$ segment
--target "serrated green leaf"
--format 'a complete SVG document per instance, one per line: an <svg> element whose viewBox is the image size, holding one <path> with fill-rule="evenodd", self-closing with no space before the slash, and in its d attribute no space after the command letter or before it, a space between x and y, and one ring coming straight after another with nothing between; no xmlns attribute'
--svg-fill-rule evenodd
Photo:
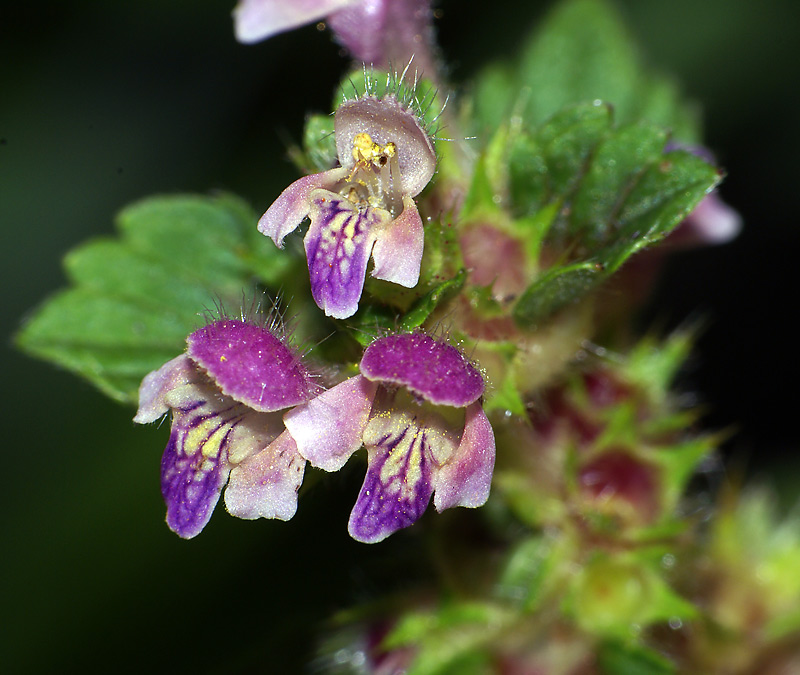
<svg viewBox="0 0 800 675"><path fill-rule="evenodd" d="M286 257L256 231L257 216L243 202L233 197L176 196L147 199L124 209L118 217L119 239L102 238L87 243L66 255L65 268L73 287L50 298L28 321L17 336L17 345L32 355L49 360L83 376L109 396L122 402L135 402L141 377L183 351L186 336L204 322L201 316L220 302L223 306L238 307L244 294L253 292L256 282L276 283L287 268Z"/></svg>
<svg viewBox="0 0 800 675"><path fill-rule="evenodd" d="M547 182L547 174L548 168L546 160L541 150L533 136L524 131L515 138L509 151L508 186L512 214L517 217L523 217L538 213L545 205L550 195Z"/></svg>
<svg viewBox="0 0 800 675"><path fill-rule="evenodd" d="M521 296L513 311L516 322L523 328L531 328L569 304L577 301L610 276L634 253L661 239L682 221L720 179L718 171L696 156L683 151L662 153L664 135L658 130L640 124L606 131L593 148L580 147L581 161L565 159L564 164L582 167L573 185L561 181L560 189L572 192L571 208L566 210L566 219L552 229L549 243L557 248L567 247L577 259L552 267L532 283ZM580 138L593 137L590 132ZM548 172L553 164L548 160Z"/></svg>
<svg viewBox="0 0 800 675"><path fill-rule="evenodd" d="M494 63L485 68L475 82L475 86L468 100L472 103L466 107L464 122L480 138L489 138L500 123L506 120L515 103L522 97L524 101L531 92L520 92L518 87L516 74L513 68L505 64Z"/></svg>
<svg viewBox="0 0 800 675"><path fill-rule="evenodd" d="M571 202L569 221L569 235L580 239L580 247L590 251L606 244L609 236L615 234L612 230L620 205L626 202L626 192L633 188L640 172L656 157L661 156L668 135L663 130L643 125L631 125L620 129L615 133L607 135L593 150L592 160L581 180L580 186Z"/></svg>
<svg viewBox="0 0 800 675"><path fill-rule="evenodd" d="M588 167L588 162L598 143L605 138L611 127L613 120L611 107L598 102L590 104L569 107L560 111L538 130L536 138L544 156L547 167L547 183L550 194L560 196L569 195L583 176Z"/></svg>
<svg viewBox="0 0 800 675"><path fill-rule="evenodd" d="M519 79L537 93L527 102L526 115L531 123L539 123L560 109L571 104L602 100L612 103L618 111L627 111L633 104L633 87L639 76L638 55L632 41L616 11L607 3L600 0L572 0L557 5L553 11L541 24L532 42L522 56Z"/></svg>
<svg viewBox="0 0 800 675"><path fill-rule="evenodd" d="M536 95L529 98L523 114L528 124L536 125L565 106L599 100L613 105L618 122L623 123L645 120L681 133L681 139L688 142L696 138L696 124L690 110L680 102L673 85L667 80L647 72L641 67L638 49L618 13L611 3L604 0L570 0L559 4L541 24L521 57L517 86L528 86Z"/></svg>
<svg viewBox="0 0 800 675"><path fill-rule="evenodd" d="M532 34L516 65L490 64L476 78L472 105L478 122L475 132L484 136L512 116L522 119L527 128L533 128L566 106L604 100L613 106L618 122L625 123L643 120L667 129L683 142L694 143L699 140L698 117L694 108L682 101L677 88L670 79L650 72L642 66L639 51L615 8L604 0L570 0L558 4Z"/></svg>

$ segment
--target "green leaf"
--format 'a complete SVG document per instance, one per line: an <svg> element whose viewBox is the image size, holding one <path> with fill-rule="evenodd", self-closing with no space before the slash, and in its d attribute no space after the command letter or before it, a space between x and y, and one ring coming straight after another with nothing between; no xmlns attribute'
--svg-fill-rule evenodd
<svg viewBox="0 0 800 675"><path fill-rule="evenodd" d="M654 76L641 68L638 49L614 7L604 0L569 0L558 5L540 26L521 58L517 83L536 93L528 98L524 114L527 124L536 125L566 106L600 100L612 104L619 123L627 123L643 119L681 132L681 141L690 142L697 139L691 114L679 101L675 89L669 81Z"/></svg>
<svg viewBox="0 0 800 675"><path fill-rule="evenodd" d="M453 278L445 281L432 288L428 293L415 302L411 309L403 318L399 326L402 331L411 331L421 326L433 312L437 306L452 297L462 289L467 277L467 272L462 268Z"/></svg>
<svg viewBox="0 0 800 675"><path fill-rule="evenodd" d="M718 170L686 151L662 152L665 135L658 130L644 125L630 125L615 129L607 129L593 148L566 142L577 157L569 158L568 151L560 150L562 157L557 165L545 154L549 172L556 171L556 178L547 180L560 188L563 201L570 205L551 228L548 243L556 250L567 251L572 259L550 268L524 291L513 311L517 324L524 328L531 328L544 322L554 313L579 300L618 269L634 253L660 240L679 224L720 180ZM558 179L558 164L571 167L578 172L571 182ZM595 138L595 121L589 118L590 131L585 134L572 133L573 138Z"/></svg>
<svg viewBox="0 0 800 675"><path fill-rule="evenodd" d="M698 117L695 108L683 102L673 80L650 72L642 66L638 48L613 5L605 0L568 0L558 4L532 34L516 64L490 64L476 77L471 106L477 121L472 130L482 138L512 117L521 119L528 128L534 128L563 108L577 104L603 101L613 106L617 120L621 123L646 121L669 130L684 143L696 143L699 139Z"/></svg>
<svg viewBox="0 0 800 675"><path fill-rule="evenodd" d="M239 308L243 294L252 293L257 282L277 285L292 260L256 231L257 215L236 197L171 196L148 199L122 210L117 221L120 237L93 240L70 252L65 259L65 268L72 287L55 295L43 304L17 335L17 344L28 353L53 362L84 377L109 396L122 402L135 402L141 377L183 351L186 336L204 322L203 315L218 304L231 308Z"/></svg>
<svg viewBox="0 0 800 675"><path fill-rule="evenodd" d="M668 136L663 130L643 125L633 125L621 128L615 133L609 134L595 146L591 162L582 178L580 187L572 200L569 221L569 234L579 238L581 247L590 250L606 244L610 235L614 234L612 227L617 219L620 206L626 198L626 193L635 186L639 173L655 158L660 158Z"/></svg>
<svg viewBox="0 0 800 675"><path fill-rule="evenodd" d="M513 318L519 326L531 329L542 323L554 313L584 296L598 283L605 278L605 271L600 263L585 262L551 269L525 290L514 307Z"/></svg>

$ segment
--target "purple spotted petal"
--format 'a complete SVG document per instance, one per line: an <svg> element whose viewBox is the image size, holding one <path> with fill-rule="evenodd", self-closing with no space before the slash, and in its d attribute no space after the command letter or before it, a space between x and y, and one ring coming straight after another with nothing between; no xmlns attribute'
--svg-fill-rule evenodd
<svg viewBox="0 0 800 675"><path fill-rule="evenodd" d="M415 333L388 336L374 340L365 351L360 366L361 373L371 381L386 382L404 386L409 390L435 404L464 407L476 401L483 394L484 384L482 376L455 347L422 334Z"/></svg>
<svg viewBox="0 0 800 675"><path fill-rule="evenodd" d="M271 238L280 249L283 245L283 240L285 236L295 230L309 213L311 192L316 189L332 185L347 175L347 170L340 168L300 178L284 190L258 221L258 231Z"/></svg>
<svg viewBox="0 0 800 675"><path fill-rule="evenodd" d="M161 368L146 375L140 386L139 393L139 407L133 421L142 425L153 422L165 414L169 408L166 398L169 392L181 386L200 380L202 376L191 361L184 354L164 364Z"/></svg>
<svg viewBox="0 0 800 675"><path fill-rule="evenodd" d="M364 433L364 440L368 450L368 468L364 483L349 520L349 532L354 539L366 543L377 543L397 530L410 526L419 519L426 509L433 491L431 476L433 465L426 428L418 426L415 420L404 414L387 414L372 419Z"/></svg>
<svg viewBox="0 0 800 675"><path fill-rule="evenodd" d="M243 43L253 43L277 34L321 19L331 13L353 4L358 0L241 0L233 11L236 40Z"/></svg>
<svg viewBox="0 0 800 675"><path fill-rule="evenodd" d="M198 399L186 402L185 407L173 408L173 423L169 441L163 456L161 466L161 488L167 507L167 525L182 538L191 538L199 534L210 518L221 490L227 481L230 470L228 455L233 430L240 421L242 406L229 401L232 406L216 410L209 401Z"/></svg>
<svg viewBox="0 0 800 675"><path fill-rule="evenodd" d="M424 237L423 224L415 203L411 197L405 196L403 200L404 210L378 237L373 250L373 257L375 266L371 276L410 288L414 287L418 283L424 245Z"/></svg>
<svg viewBox="0 0 800 675"><path fill-rule="evenodd" d="M474 402L466 410L465 428L459 445L453 456L436 473L434 484L435 491L434 504L439 512L455 506L476 507L481 506L488 500L495 458L495 442L493 430L480 404Z"/></svg>
<svg viewBox="0 0 800 675"><path fill-rule="evenodd" d="M359 375L347 380L317 396L306 404L296 407L284 416L284 423L296 442L299 453L314 466L329 471L338 471L362 444L362 433L368 421L377 386Z"/></svg>
<svg viewBox="0 0 800 675"><path fill-rule="evenodd" d="M203 368L224 393L258 411L269 412L286 408L308 400L313 393L314 385L298 356L267 329L238 320L223 319L212 323L192 333L187 339L189 357Z"/></svg>
<svg viewBox="0 0 800 675"><path fill-rule="evenodd" d="M225 502L227 510L234 516L245 519L270 518L289 520L294 516L297 508L297 494L302 483L306 461L298 454L295 442L290 434L285 431L262 451L250 457L231 471L229 484L225 493Z"/></svg>
<svg viewBox="0 0 800 675"><path fill-rule="evenodd" d="M381 209L371 208L359 208L341 195L322 189L311 192L310 227L304 241L310 276L312 294L317 305L329 316L340 319L349 317L356 312L363 288L367 265L380 227L391 220L389 213Z"/></svg>

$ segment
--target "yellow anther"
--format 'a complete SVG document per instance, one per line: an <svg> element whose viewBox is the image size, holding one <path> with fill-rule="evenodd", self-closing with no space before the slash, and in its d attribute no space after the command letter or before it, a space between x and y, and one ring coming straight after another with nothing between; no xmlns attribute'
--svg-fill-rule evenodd
<svg viewBox="0 0 800 675"><path fill-rule="evenodd" d="M371 162L376 145L368 134L363 132L355 135L353 141L353 157L356 162L363 161Z"/></svg>

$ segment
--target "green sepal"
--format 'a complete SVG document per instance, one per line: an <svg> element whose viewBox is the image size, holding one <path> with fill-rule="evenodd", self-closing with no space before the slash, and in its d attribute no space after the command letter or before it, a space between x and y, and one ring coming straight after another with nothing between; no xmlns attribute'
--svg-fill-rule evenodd
<svg viewBox="0 0 800 675"><path fill-rule="evenodd" d="M332 115L313 114L307 117L303 134L303 151L294 159L300 170L307 174L324 172L335 166L337 161L337 152L334 131L334 119Z"/></svg>
<svg viewBox="0 0 800 675"><path fill-rule="evenodd" d="M508 413L522 417L526 415L526 405L515 382L513 371L507 370L505 379L497 386L486 394L483 406L487 412L497 410L506 414Z"/></svg>
<svg viewBox="0 0 800 675"><path fill-rule="evenodd" d="M656 404L661 403L666 397L676 375L687 359L695 342L697 329L689 327L675 331L665 339L659 339L652 335L647 336L637 342L628 355L624 369L626 376L647 392L651 401Z"/></svg>
<svg viewBox="0 0 800 675"><path fill-rule="evenodd" d="M402 331L411 331L421 326L431 315L438 306L455 296L463 287L467 277L467 272L462 267L452 279L446 280L435 286L423 296L416 301L402 319L399 326Z"/></svg>
<svg viewBox="0 0 800 675"><path fill-rule="evenodd" d="M368 346L374 339L391 331L410 332L422 326L439 305L447 301L460 291L466 280L466 270L460 269L454 277L432 286L429 291L414 301L406 312L398 312L397 308L386 304L364 303L354 317L348 320L352 329L352 336L361 346ZM382 287L388 295L392 291L388 284ZM373 290L378 288L377 283L368 287Z"/></svg>
<svg viewBox="0 0 800 675"><path fill-rule="evenodd" d="M211 197L195 196L156 197L133 204L122 211L116 221L121 237L92 240L69 253L65 259L66 275L73 286L48 299L25 324L16 337L17 345L29 354L55 363L84 377L116 401L135 403L140 381L147 374L184 350L186 335L205 323L208 312L219 306L240 309L243 293L252 295L259 283L277 286L293 261L256 231L257 215L237 197L225 195Z"/></svg>

